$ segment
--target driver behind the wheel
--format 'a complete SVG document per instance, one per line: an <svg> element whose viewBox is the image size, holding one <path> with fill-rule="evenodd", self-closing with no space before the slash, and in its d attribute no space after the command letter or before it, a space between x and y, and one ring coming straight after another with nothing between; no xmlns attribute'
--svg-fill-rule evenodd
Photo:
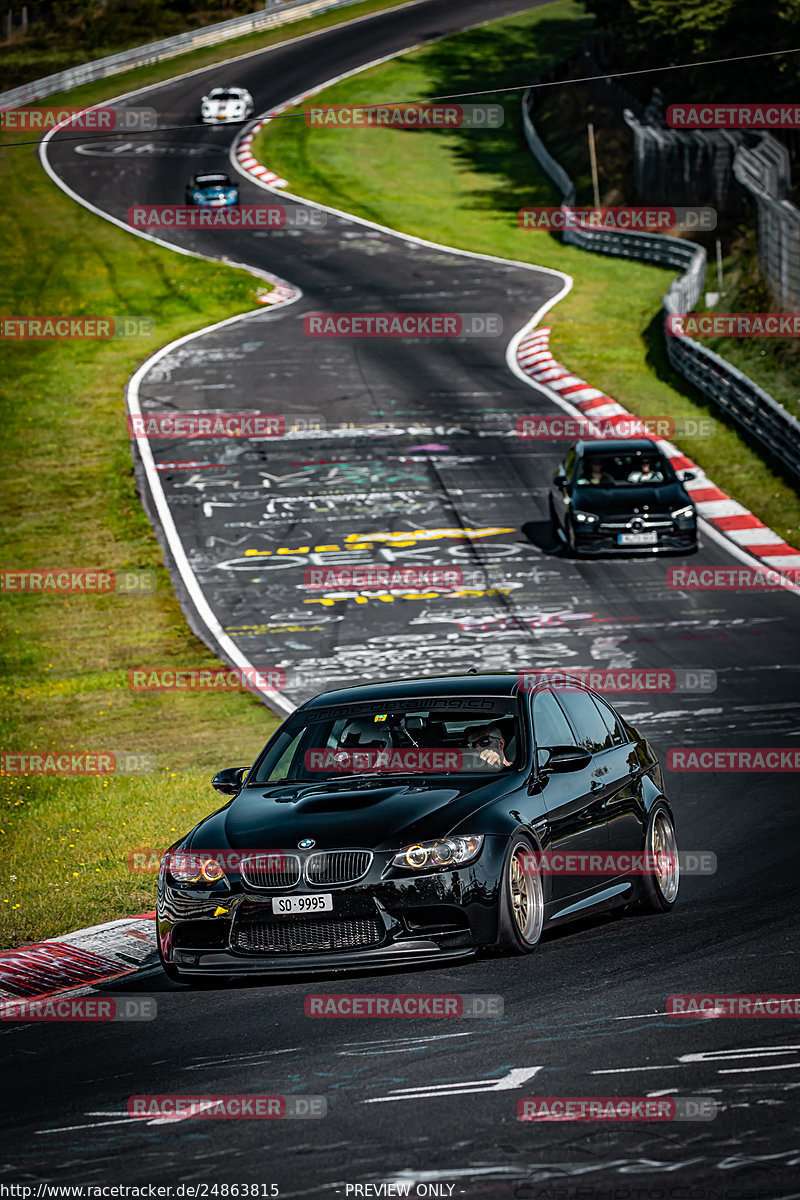
<svg viewBox="0 0 800 1200"><path fill-rule="evenodd" d="M465 743L467 747L477 753L479 759L489 767L499 769L512 765L505 755L505 738L499 725L495 723L490 723L484 725L468 728L465 732Z"/></svg>
<svg viewBox="0 0 800 1200"><path fill-rule="evenodd" d="M605 488L613 487L616 481L613 476L605 470L600 460L593 460L589 466L584 462L582 471L577 480L578 485L588 485Z"/></svg>

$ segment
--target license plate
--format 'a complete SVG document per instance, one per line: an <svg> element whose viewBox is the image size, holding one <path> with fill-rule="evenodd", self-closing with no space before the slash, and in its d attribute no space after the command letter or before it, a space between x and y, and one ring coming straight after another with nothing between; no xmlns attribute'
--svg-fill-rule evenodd
<svg viewBox="0 0 800 1200"><path fill-rule="evenodd" d="M273 912L277 915L287 915L300 913L323 912L333 912L332 894L301 895L288 897L273 897Z"/></svg>
<svg viewBox="0 0 800 1200"><path fill-rule="evenodd" d="M623 533L618 535L618 544L623 545L648 545L657 544L658 536L656 532L631 533Z"/></svg>

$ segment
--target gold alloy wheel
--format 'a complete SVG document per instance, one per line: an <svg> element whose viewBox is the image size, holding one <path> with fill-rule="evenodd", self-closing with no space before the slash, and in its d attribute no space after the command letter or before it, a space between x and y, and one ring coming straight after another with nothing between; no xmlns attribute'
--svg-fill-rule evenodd
<svg viewBox="0 0 800 1200"><path fill-rule="evenodd" d="M673 903L678 890L680 873L676 836L671 820L666 812L660 811L656 816L652 824L650 838L650 853L657 857L657 866L654 878L659 891L667 903Z"/></svg>
<svg viewBox="0 0 800 1200"><path fill-rule="evenodd" d="M544 913L543 894L539 873L532 868L531 862L533 857L529 848L519 844L512 853L509 864L509 892L514 921L518 934L523 941L530 945L537 943L541 933Z"/></svg>

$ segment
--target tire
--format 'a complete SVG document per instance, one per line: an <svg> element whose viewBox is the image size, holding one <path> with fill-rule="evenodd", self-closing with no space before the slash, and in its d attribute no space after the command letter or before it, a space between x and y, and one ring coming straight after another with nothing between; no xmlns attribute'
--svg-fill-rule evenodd
<svg viewBox="0 0 800 1200"><path fill-rule="evenodd" d="M157 947L160 964L165 975L171 982L179 984L186 984L187 980L183 973L180 969L165 960L160 935L157 935Z"/></svg>
<svg viewBox="0 0 800 1200"><path fill-rule="evenodd" d="M164 973L169 980L174 983L184 983L184 978L182 972L172 964L167 962L164 957L160 934L157 934L157 949L161 967Z"/></svg>
<svg viewBox="0 0 800 1200"><path fill-rule="evenodd" d="M184 983L185 981L182 973L174 966L165 962L162 957L161 962L161 966L164 973L169 980L174 983Z"/></svg>
<svg viewBox="0 0 800 1200"><path fill-rule="evenodd" d="M662 804L657 804L650 813L645 836L645 853L657 855L658 851L671 855L671 861L667 862L659 874L647 874L642 877L641 892L637 907L639 912L669 912L673 907L677 897L680 879L680 872L677 843L673 819L667 808Z"/></svg>
<svg viewBox="0 0 800 1200"><path fill-rule="evenodd" d="M503 863L498 928L498 948L506 953L522 955L534 952L541 937L544 918L544 896L540 872L531 870L530 864L523 870L522 856L533 856L535 848L528 837L521 833L515 833L510 840Z"/></svg>
<svg viewBox="0 0 800 1200"><path fill-rule="evenodd" d="M573 558L578 558L578 552L576 542L574 524L571 517L567 516L565 520L565 525L566 547L568 555Z"/></svg>
<svg viewBox="0 0 800 1200"><path fill-rule="evenodd" d="M552 496L549 496L549 509L550 531L551 540L554 548L561 548L563 544L560 527Z"/></svg>

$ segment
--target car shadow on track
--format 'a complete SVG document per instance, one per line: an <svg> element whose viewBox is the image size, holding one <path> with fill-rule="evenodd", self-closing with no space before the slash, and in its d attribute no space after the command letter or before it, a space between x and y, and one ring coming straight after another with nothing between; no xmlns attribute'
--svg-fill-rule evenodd
<svg viewBox="0 0 800 1200"><path fill-rule="evenodd" d="M553 555L565 554L565 545L562 540L553 533L550 522L546 521L529 521L521 526L521 531L527 540L544 554Z"/></svg>

